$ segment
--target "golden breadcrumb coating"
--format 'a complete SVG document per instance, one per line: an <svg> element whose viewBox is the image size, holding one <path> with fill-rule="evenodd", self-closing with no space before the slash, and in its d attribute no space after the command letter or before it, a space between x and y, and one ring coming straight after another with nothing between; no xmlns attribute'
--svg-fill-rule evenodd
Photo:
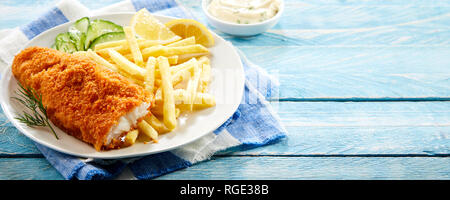
<svg viewBox="0 0 450 200"><path fill-rule="evenodd" d="M151 103L150 94L141 87L130 82L117 73L109 70L83 55L76 55L64 53L50 48L34 47L29 47L19 53L14 59L12 66L12 71L17 80L24 86L28 86L36 90L42 97L43 105L47 107L47 111L50 119L54 124L69 134L83 141L93 145L97 150L116 148L120 147L120 142L115 141L108 145L105 144L107 135L113 126L118 123L118 119L126 114L139 105L144 102Z"/></svg>

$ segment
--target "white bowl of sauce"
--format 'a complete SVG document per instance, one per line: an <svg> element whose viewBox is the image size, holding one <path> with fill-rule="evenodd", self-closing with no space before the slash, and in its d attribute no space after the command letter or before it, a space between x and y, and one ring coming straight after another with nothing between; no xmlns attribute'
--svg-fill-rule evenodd
<svg viewBox="0 0 450 200"><path fill-rule="evenodd" d="M271 28L277 24L284 10L284 0L202 0L202 8L210 24L219 30L225 33L238 36L250 36L259 34L264 32Z"/></svg>

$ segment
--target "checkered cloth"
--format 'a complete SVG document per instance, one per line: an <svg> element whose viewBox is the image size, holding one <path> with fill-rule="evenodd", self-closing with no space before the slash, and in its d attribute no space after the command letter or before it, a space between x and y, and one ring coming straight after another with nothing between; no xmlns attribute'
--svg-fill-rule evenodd
<svg viewBox="0 0 450 200"><path fill-rule="evenodd" d="M236 112L222 125L216 130L196 141L177 149L171 151L130 159L107 160L89 159L80 158L58 152L36 143L37 147L51 164L67 179L80 179L84 180L99 179L108 179L115 178L127 168L131 175L138 179L150 179L184 168L189 167L199 162L207 160L218 151L230 152L267 145L277 141L285 136L286 131L280 123L278 117L272 110L265 98L270 97L277 91L277 82L270 78L265 71L247 60L243 54L238 50L242 60L246 75L245 88L243 99ZM193 18L192 14L173 0L163 0L159 1L147 0L127 0L95 11L91 11L77 1L69 0L63 0L39 18L23 26L13 29L0 31L0 35L4 39L0 39L0 70L9 67L14 57L24 46L30 40L44 31L61 24L86 16L125 11L135 11L145 8L153 13L182 18ZM0 113L4 117L3 113Z"/></svg>

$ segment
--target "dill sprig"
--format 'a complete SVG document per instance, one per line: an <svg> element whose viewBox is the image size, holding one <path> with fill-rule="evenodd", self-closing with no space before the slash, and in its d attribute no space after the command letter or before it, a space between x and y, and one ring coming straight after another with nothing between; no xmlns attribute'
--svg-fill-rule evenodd
<svg viewBox="0 0 450 200"><path fill-rule="evenodd" d="M42 96L33 89L29 87L26 88L19 83L20 88L16 94L20 97L11 97L29 109L31 113L24 111L23 114L19 114L19 117L14 118L31 127L39 126L43 127L48 126L57 139L59 139L55 131L49 122L49 120L46 107L42 104Z"/></svg>

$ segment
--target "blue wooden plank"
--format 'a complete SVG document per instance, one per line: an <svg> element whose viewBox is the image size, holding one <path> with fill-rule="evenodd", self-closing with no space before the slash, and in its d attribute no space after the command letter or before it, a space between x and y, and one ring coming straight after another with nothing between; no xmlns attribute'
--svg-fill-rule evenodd
<svg viewBox="0 0 450 200"><path fill-rule="evenodd" d="M299 3L294 4L290 4L283 14L283 17L280 21L273 29L326 29L370 28L379 26L394 25L412 22L425 19L442 17L448 12L449 6L417 6L413 5L407 6L362 6L354 5L350 6L332 5L315 5ZM446 24L449 22L441 21ZM297 20L289 20L294 18Z"/></svg>
<svg viewBox="0 0 450 200"><path fill-rule="evenodd" d="M17 155L32 155L41 154L34 144L34 142L18 131L15 127L9 126L0 126L0 157L5 157L5 156L9 157Z"/></svg>
<svg viewBox="0 0 450 200"><path fill-rule="evenodd" d="M243 152L237 152L233 155L450 155L450 102L343 102L273 102L272 106L279 115L288 132L287 138L278 143L268 146Z"/></svg>
<svg viewBox="0 0 450 200"><path fill-rule="evenodd" d="M203 162L192 166L157 178L158 179L186 180L191 179L254 179L368 179L450 179L450 172L448 168L450 162L450 158L422 157L344 157L340 158L334 157L235 157L213 157L213 159L207 162ZM0 180L10 179L21 180L41 180L45 179L54 180L59 180L63 179L59 173L43 158L0 158L0 167L2 170L0 174Z"/></svg>
<svg viewBox="0 0 450 200"><path fill-rule="evenodd" d="M291 46L314 47L357 47L361 48L374 47L406 47L410 46L415 47L448 47L450 43L449 35L450 37L450 29L446 28L418 27L419 25L411 25L402 27L388 27L376 29L365 29L361 30L357 29L319 30L306 30L302 29L284 30L271 30L256 36L240 38L225 34L219 34L224 38L232 42L234 46L241 47L241 46L248 47L253 46L257 47L264 46Z"/></svg>
<svg viewBox="0 0 450 200"><path fill-rule="evenodd" d="M277 155L298 156L309 156L313 155L330 156L419 156L437 156L450 155L450 148L448 136L449 128L413 127L379 127L381 128L351 126L345 127L319 127L297 126L287 126L288 137L275 144L255 149L232 153L236 155L269 156Z"/></svg>
<svg viewBox="0 0 450 200"><path fill-rule="evenodd" d="M64 179L57 170L53 168L47 160L43 158L0 158L0 180L62 180Z"/></svg>
<svg viewBox="0 0 450 200"><path fill-rule="evenodd" d="M279 98L289 98L293 97L302 98L340 98L363 97L371 98L392 97L450 97L450 67L450 59L445 59L450 52L450 48L442 46L434 47L399 46L385 47L351 47L309 46L305 47L297 46L273 46L255 47L240 47L250 60L256 63L266 70L273 76L279 80L280 85Z"/></svg>
<svg viewBox="0 0 450 200"><path fill-rule="evenodd" d="M391 158L379 157L374 158L370 157L342 157L337 158L323 157L222 157L215 158L208 162L201 163L180 171L162 176L156 179L180 179L184 180L189 179L253 179L315 179L342 179L346 180L353 179L379 179L400 179L405 180L409 179L413 180L422 179L450 179L450 158L434 158L412 157Z"/></svg>

